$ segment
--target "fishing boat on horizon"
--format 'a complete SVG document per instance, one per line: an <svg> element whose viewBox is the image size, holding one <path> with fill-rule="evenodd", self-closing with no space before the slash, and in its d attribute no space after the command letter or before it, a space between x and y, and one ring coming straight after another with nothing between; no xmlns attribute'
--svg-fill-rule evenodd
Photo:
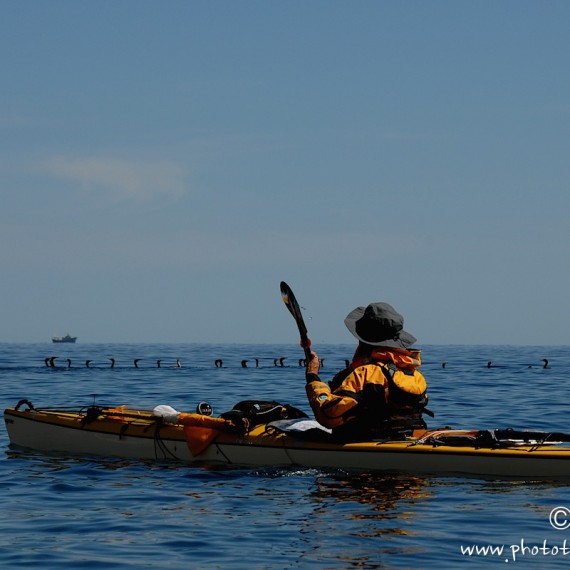
<svg viewBox="0 0 570 570"><path fill-rule="evenodd" d="M52 342L55 343L75 343L78 337L73 337L68 334L70 333L67 333L64 337L58 336L53 336L52 338Z"/></svg>

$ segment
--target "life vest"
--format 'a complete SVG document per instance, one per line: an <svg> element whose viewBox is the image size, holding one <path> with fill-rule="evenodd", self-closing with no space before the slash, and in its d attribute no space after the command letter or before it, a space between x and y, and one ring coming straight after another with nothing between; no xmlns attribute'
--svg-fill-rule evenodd
<svg viewBox="0 0 570 570"><path fill-rule="evenodd" d="M427 389L427 383L422 373L416 369L400 369L392 364L381 364L379 363L388 381L388 385L387 404L397 411L416 411L423 412L428 402Z"/></svg>
<svg viewBox="0 0 570 570"><path fill-rule="evenodd" d="M405 430L409 425L414 429L419 429L425 425L421 415L425 413L433 417L433 413L426 409L428 401L426 380L422 373L417 369L421 364L420 351L416 350L378 349L363 357L357 351L353 360L349 367L337 374L329 384L333 393L353 371L362 366L374 365L380 367L387 383L383 386L376 384L366 384L358 397L359 405L362 422L368 425L389 425L395 428Z"/></svg>

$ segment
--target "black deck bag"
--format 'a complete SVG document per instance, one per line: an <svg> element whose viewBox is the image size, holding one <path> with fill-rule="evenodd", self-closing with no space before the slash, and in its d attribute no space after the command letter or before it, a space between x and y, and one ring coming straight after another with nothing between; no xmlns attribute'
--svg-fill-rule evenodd
<svg viewBox="0 0 570 570"><path fill-rule="evenodd" d="M303 411L288 404L284 404L274 401L245 400L239 402L228 412L221 414L222 418L230 420L236 425L247 425L245 431L249 431L255 426L261 424L266 424L273 421L285 419L292 419L309 417Z"/></svg>

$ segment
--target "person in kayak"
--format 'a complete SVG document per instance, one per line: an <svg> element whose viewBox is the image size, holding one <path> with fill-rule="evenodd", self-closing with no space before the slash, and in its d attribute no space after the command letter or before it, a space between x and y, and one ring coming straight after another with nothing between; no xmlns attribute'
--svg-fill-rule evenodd
<svg viewBox="0 0 570 570"><path fill-rule="evenodd" d="M403 329L404 319L390 304L379 302L356 308L345 319L346 326L359 342L351 362L347 368L338 372L328 384L319 378L319 357L313 351L306 370L306 391L310 405L319 423L325 427L332 428L333 437L340 441L362 441L381 438L400 438L406 435L411 435L414 429L427 429L422 413L432 414L425 407L427 403L427 386L424 376L418 369L421 364L420 351L410 349L417 339Z"/></svg>

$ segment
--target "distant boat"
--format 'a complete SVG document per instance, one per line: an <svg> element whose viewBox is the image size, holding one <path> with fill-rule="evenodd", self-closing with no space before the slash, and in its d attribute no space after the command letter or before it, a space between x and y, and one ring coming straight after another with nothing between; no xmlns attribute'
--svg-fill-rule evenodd
<svg viewBox="0 0 570 570"><path fill-rule="evenodd" d="M77 339L77 337L73 337L68 334L64 335L66 336L60 337L56 336L52 337L52 342L55 343L75 343Z"/></svg>

